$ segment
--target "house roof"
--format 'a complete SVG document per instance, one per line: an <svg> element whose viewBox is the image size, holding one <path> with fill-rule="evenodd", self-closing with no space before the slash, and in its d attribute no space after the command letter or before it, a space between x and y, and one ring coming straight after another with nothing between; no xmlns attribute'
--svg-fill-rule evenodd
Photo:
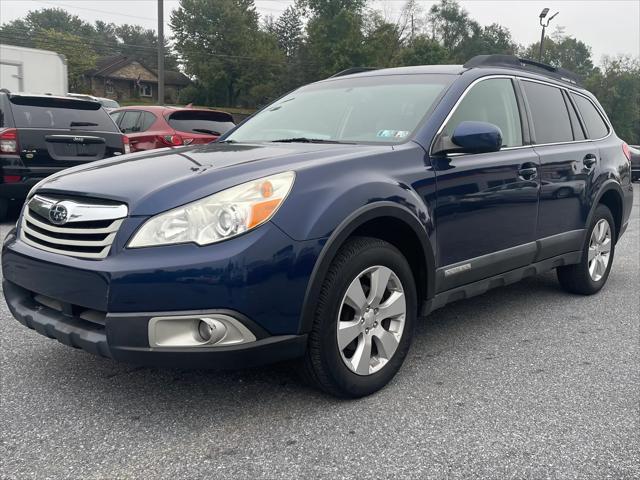
<svg viewBox="0 0 640 480"><path fill-rule="evenodd" d="M113 55L99 58L96 62L96 67L85 72L86 75L104 77L109 77L116 72L125 66L135 61L157 77L158 71L148 67L143 63L136 59L123 55ZM180 72L176 71L169 71L165 70L165 83L169 85L185 86L191 83L190 79Z"/></svg>

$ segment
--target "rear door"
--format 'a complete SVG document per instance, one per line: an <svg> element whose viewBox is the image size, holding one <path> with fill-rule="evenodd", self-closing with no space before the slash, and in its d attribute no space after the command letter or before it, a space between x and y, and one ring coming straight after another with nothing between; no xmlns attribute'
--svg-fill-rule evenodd
<svg viewBox="0 0 640 480"><path fill-rule="evenodd" d="M97 102L67 98L12 95L10 99L12 113L18 133L18 143L20 147L20 156L25 167L29 168L34 176L45 175L67 167L112 156L123 152L122 136L113 121Z"/></svg>
<svg viewBox="0 0 640 480"><path fill-rule="evenodd" d="M515 78L484 78L467 92L447 121L441 134L450 136L457 125L464 121L479 121L491 123L499 127L503 135L503 148L499 152L476 154L451 154L443 158L431 158L436 171L437 197L435 216L437 241L437 276L438 290L442 291L532 263L535 253L535 235L539 188L539 181L537 177L538 157L528 143L528 131L524 107L515 87Z"/></svg>
<svg viewBox="0 0 640 480"><path fill-rule="evenodd" d="M587 140L583 126L578 117L572 101L566 89L540 82L522 79L520 80L531 118L531 135L541 162L540 172L541 192L537 231L536 235L543 247L539 259L547 258L581 248L582 236L590 206L588 194L594 170L600 159L600 154L596 144Z"/></svg>

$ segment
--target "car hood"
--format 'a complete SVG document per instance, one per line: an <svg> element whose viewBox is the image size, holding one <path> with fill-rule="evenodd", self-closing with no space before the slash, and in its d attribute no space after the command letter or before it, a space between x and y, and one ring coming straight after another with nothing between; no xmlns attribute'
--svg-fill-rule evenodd
<svg viewBox="0 0 640 480"><path fill-rule="evenodd" d="M198 146L162 149L125 155L64 170L44 180L38 187L38 193L47 193L115 200L129 205L129 215L152 215L187 203L250 180L285 171L303 168L307 165L333 158L346 158L370 154L373 150L390 149L390 146L329 144L241 144L212 143Z"/></svg>

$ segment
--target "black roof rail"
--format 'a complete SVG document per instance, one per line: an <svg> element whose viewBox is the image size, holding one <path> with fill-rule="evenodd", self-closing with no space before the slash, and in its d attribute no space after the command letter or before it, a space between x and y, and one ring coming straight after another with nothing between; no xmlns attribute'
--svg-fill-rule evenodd
<svg viewBox="0 0 640 480"><path fill-rule="evenodd" d="M352 67L347 69L346 69L336 73L328 78L334 78L352 74L375 70L379 69L376 67Z"/></svg>
<svg viewBox="0 0 640 480"><path fill-rule="evenodd" d="M575 85L581 85L582 81L581 77L575 73L560 67L556 67L529 59L521 58L511 55L492 54L494 55L479 55L472 58L463 65L464 68L489 67L490 66L512 68L543 74L552 78L566 82Z"/></svg>

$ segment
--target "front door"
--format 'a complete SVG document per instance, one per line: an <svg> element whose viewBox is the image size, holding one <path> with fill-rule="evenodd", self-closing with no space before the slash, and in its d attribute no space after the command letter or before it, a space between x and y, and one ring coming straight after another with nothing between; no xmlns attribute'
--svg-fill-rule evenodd
<svg viewBox="0 0 640 480"><path fill-rule="evenodd" d="M464 121L480 121L492 123L501 129L503 136L503 148L500 152L477 154L451 154L444 157L432 157L432 164L436 173L437 193L435 216L437 243L437 290L442 291L527 265L533 261L536 253L536 226L540 183L538 177L539 158L533 148L524 145L528 137L520 112L524 109L516 94L514 80L510 78L488 78L479 82L469 90L450 117L441 134L450 136L457 125Z"/></svg>

